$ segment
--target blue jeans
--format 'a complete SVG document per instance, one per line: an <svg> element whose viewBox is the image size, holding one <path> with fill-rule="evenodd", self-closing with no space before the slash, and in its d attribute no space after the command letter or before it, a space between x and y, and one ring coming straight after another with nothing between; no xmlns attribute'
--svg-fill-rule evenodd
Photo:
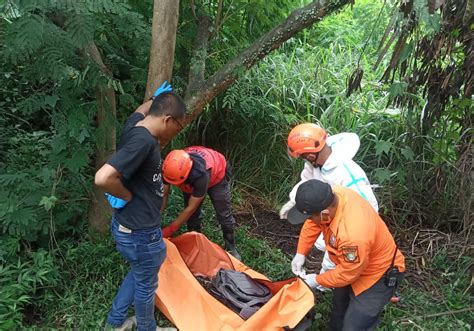
<svg viewBox="0 0 474 331"><path fill-rule="evenodd" d="M129 306L134 302L138 330L156 330L156 322L154 316L154 294L158 284L158 272L166 256L166 246L163 240L160 227L147 230L139 230L128 233L119 231L119 224L114 216L112 219L111 231L116 243L116 248L123 258L130 263L131 269L123 281L119 290L114 299L112 307L108 315L107 322L114 327L118 327L122 325L126 319Z"/></svg>

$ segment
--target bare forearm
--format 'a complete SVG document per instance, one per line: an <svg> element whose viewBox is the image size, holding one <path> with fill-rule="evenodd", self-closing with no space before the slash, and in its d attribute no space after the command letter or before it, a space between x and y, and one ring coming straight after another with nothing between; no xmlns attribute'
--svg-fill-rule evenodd
<svg viewBox="0 0 474 331"><path fill-rule="evenodd" d="M135 111L136 112L142 113L143 115L147 116L150 110L151 104L152 104L152 100L150 100L140 105Z"/></svg>
<svg viewBox="0 0 474 331"><path fill-rule="evenodd" d="M164 196L162 201L162 205L160 209L160 212L162 215L165 210L167 206L167 202L168 198L167 196Z"/></svg>
<svg viewBox="0 0 474 331"><path fill-rule="evenodd" d="M110 166L106 165L96 173L95 178L95 184L103 189L108 193L118 198L125 199L123 200L129 201L133 198L132 194L123 184L121 180L118 176L111 174L106 170L110 169Z"/></svg>
<svg viewBox="0 0 474 331"><path fill-rule="evenodd" d="M107 186L103 187L107 193L108 193L114 196L125 200L128 201L132 200L133 195L132 194L122 183L118 178L115 180L110 180L110 182Z"/></svg>
<svg viewBox="0 0 474 331"><path fill-rule="evenodd" d="M192 215L196 209L192 208L191 208L188 206L180 213L173 223L180 227L182 225L187 222Z"/></svg>
<svg viewBox="0 0 474 331"><path fill-rule="evenodd" d="M164 184L163 187L163 196L162 205L160 209L160 211L162 214L165 210L167 206L168 197L169 197L170 186L166 184Z"/></svg>

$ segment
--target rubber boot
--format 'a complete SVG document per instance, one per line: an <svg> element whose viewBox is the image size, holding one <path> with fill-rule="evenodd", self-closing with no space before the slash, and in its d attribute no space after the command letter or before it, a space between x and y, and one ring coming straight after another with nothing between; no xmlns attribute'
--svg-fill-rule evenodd
<svg viewBox="0 0 474 331"><path fill-rule="evenodd" d="M240 255L236 249L235 240L234 228L233 226L229 227L225 227L223 226L222 228L223 236L225 244L225 249L238 260L241 261L242 259Z"/></svg>
<svg viewBox="0 0 474 331"><path fill-rule="evenodd" d="M202 224L201 219L190 219L186 224L188 233L189 232L194 231L201 233L202 233Z"/></svg>

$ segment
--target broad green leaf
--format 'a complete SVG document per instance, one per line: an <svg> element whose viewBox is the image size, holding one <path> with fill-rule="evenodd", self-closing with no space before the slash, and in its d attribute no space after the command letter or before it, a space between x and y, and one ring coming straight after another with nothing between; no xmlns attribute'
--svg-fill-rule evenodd
<svg viewBox="0 0 474 331"><path fill-rule="evenodd" d="M389 89L389 93L392 98L401 95L406 91L408 84L404 82L396 82L392 84Z"/></svg>
<svg viewBox="0 0 474 331"><path fill-rule="evenodd" d="M44 207L46 210L47 211L51 210L55 205L55 204L58 199L54 195L52 196L43 196L40 202L39 201L39 205Z"/></svg>
<svg viewBox="0 0 474 331"><path fill-rule="evenodd" d="M44 97L44 102L53 108L55 107L57 102L59 99L60 98L56 95L49 95Z"/></svg>
<svg viewBox="0 0 474 331"><path fill-rule="evenodd" d="M413 49L413 43L409 42L411 43L406 44L403 49L400 55L399 63L400 61L400 63L404 61L411 56Z"/></svg>
<svg viewBox="0 0 474 331"><path fill-rule="evenodd" d="M401 152L402 154L407 160L412 161L414 160L414 154L411 148L407 146L407 147L401 149Z"/></svg>
<svg viewBox="0 0 474 331"><path fill-rule="evenodd" d="M388 180L390 179L391 175L390 171L386 169L376 169L375 172L375 177L377 181L378 184L382 184Z"/></svg>
<svg viewBox="0 0 474 331"><path fill-rule="evenodd" d="M388 155L391 148L393 144L389 141L388 141L381 140L376 143L376 155L379 156L383 154L384 153Z"/></svg>

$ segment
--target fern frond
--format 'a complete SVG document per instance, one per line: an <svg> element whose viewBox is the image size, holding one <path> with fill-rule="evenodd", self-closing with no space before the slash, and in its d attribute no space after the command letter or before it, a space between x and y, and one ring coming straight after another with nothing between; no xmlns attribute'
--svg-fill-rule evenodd
<svg viewBox="0 0 474 331"><path fill-rule="evenodd" d="M82 48L92 41L94 36L95 28L95 22L94 18L90 15L72 15L65 21L65 27L67 32L70 37L73 44L78 48Z"/></svg>

